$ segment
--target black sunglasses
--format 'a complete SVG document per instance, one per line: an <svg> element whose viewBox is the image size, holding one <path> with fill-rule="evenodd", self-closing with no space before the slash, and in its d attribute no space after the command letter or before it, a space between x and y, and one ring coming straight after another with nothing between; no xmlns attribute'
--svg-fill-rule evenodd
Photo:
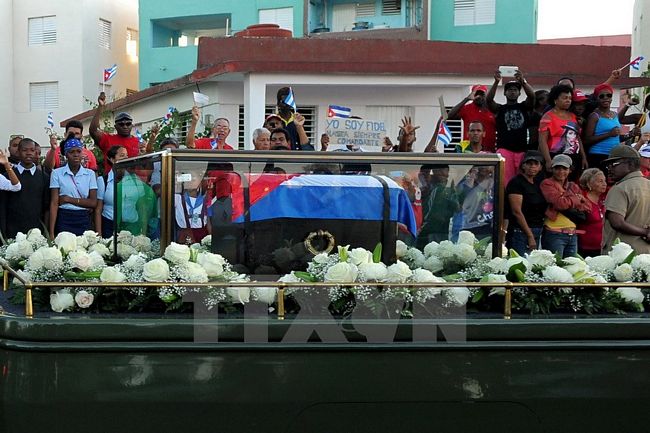
<svg viewBox="0 0 650 433"><path fill-rule="evenodd" d="M599 99L612 98L613 95L610 93L602 93L598 95L598 97Z"/></svg>
<svg viewBox="0 0 650 433"><path fill-rule="evenodd" d="M132 122L126 121L128 122L117 122L114 124L121 126L130 127L132 126Z"/></svg>

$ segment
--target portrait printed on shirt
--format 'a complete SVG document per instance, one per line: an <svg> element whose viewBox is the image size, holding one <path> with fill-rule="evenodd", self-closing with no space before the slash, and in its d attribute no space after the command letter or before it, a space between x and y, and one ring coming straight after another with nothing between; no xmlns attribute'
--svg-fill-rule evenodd
<svg viewBox="0 0 650 433"><path fill-rule="evenodd" d="M566 154L578 154L580 147L579 130L578 125L574 122L569 122L563 126L564 132L560 140L560 144L559 148L561 153Z"/></svg>

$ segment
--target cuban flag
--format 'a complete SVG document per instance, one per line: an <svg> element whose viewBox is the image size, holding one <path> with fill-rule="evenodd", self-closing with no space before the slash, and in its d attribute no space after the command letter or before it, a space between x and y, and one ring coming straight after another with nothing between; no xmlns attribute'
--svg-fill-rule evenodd
<svg viewBox="0 0 650 433"><path fill-rule="evenodd" d="M47 119L47 124L49 128L53 128L54 126L53 112L48 112Z"/></svg>
<svg viewBox="0 0 650 433"><path fill-rule="evenodd" d="M144 142L143 141L143 138L141 133L140 131L136 129L135 134L135 135L140 143Z"/></svg>
<svg viewBox="0 0 650 433"><path fill-rule="evenodd" d="M639 70L640 68L640 62L644 60L644 57L642 56L638 56L638 57L631 61L630 65L632 69Z"/></svg>
<svg viewBox="0 0 650 433"><path fill-rule="evenodd" d="M445 122L441 120L437 135L436 144L437 148L440 153L444 152L444 147L449 146L452 140L452 136L451 132Z"/></svg>
<svg viewBox="0 0 650 433"><path fill-rule="evenodd" d="M293 91L291 87L289 87L289 92L285 98L283 102L287 105L291 107L294 112L296 112L297 108L295 100Z"/></svg>
<svg viewBox="0 0 650 433"><path fill-rule="evenodd" d="M168 123L171 119L174 111L176 111L175 107L169 105L167 113L165 115L162 120L162 124L164 125Z"/></svg>
<svg viewBox="0 0 650 433"><path fill-rule="evenodd" d="M329 105L328 110L328 117L349 118L351 115L351 109L347 107L340 106L334 105Z"/></svg>
<svg viewBox="0 0 650 433"><path fill-rule="evenodd" d="M247 210L251 221L258 221L283 218L360 220L381 221L384 217L384 200L389 199L389 219L405 227L415 236L417 231L416 218L407 193L404 189L389 177L360 175L351 176L341 175L290 175L266 173L247 175L246 182L249 186L249 195L250 209L245 209L243 183L239 174L233 172L211 171L208 176L208 195L207 202L212 206L222 195L232 195L232 220L236 223L245 223L244 214ZM387 187L388 194L384 194ZM224 182L228 187L224 188Z"/></svg>
<svg viewBox="0 0 650 433"><path fill-rule="evenodd" d="M110 80L110 79L114 77L117 71L117 64L115 64L111 67L106 69L104 69L103 76L103 81L106 82Z"/></svg>

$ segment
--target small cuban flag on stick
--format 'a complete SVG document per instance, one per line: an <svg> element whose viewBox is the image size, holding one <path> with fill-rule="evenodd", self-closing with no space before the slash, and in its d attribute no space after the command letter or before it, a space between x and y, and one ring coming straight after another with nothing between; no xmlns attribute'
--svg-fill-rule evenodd
<svg viewBox="0 0 650 433"><path fill-rule="evenodd" d="M329 105L328 110L328 112L327 117L349 118L351 115L351 109L347 107L340 106L334 105Z"/></svg>
<svg viewBox="0 0 650 433"><path fill-rule="evenodd" d="M54 126L53 112L48 112L47 119L47 124L49 128L53 128Z"/></svg>
<svg viewBox="0 0 650 433"><path fill-rule="evenodd" d="M143 142L143 138L141 133L140 131L136 129L135 134L136 138L138 139L139 143L141 143Z"/></svg>
<svg viewBox="0 0 650 433"><path fill-rule="evenodd" d="M451 132L446 124L445 120L441 121L438 129L437 134L436 146L438 153L444 153L445 146L449 146L452 140L452 136Z"/></svg>
<svg viewBox="0 0 650 433"><path fill-rule="evenodd" d="M103 81L104 83L108 81L116 75L117 69L117 64L115 64L111 67L103 70Z"/></svg>
<svg viewBox="0 0 650 433"><path fill-rule="evenodd" d="M175 107L171 106L169 106L167 112L163 118L161 123L164 125L171 120L172 116L174 111L176 111Z"/></svg>
<svg viewBox="0 0 650 433"><path fill-rule="evenodd" d="M287 105L291 107L294 112L296 112L297 108L295 100L293 91L291 87L289 87L289 92L285 98L283 102Z"/></svg>
<svg viewBox="0 0 650 433"><path fill-rule="evenodd" d="M641 61L645 60L644 59L644 56L638 56L625 65L618 69L622 71L624 69L629 66L635 70L639 70Z"/></svg>

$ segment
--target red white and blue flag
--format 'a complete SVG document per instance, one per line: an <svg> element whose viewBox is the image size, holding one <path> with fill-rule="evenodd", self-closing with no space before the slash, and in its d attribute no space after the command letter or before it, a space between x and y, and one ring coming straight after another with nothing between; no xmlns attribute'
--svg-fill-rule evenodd
<svg viewBox="0 0 650 433"><path fill-rule="evenodd" d="M639 70L640 68L640 62L644 60L644 57L642 56L638 56L638 57L631 61L630 63L630 67L636 70Z"/></svg>
<svg viewBox="0 0 650 433"><path fill-rule="evenodd" d="M293 91L291 87L289 87L289 91L283 102L292 108L293 112L297 112L297 107Z"/></svg>
<svg viewBox="0 0 650 433"><path fill-rule="evenodd" d="M165 115L162 120L162 124L164 125L171 120L172 116L174 111L176 111L175 107L169 105L167 113Z"/></svg>
<svg viewBox="0 0 650 433"><path fill-rule="evenodd" d="M140 131L136 129L135 134L135 135L140 143L144 142L143 141L143 138L141 133Z"/></svg>
<svg viewBox="0 0 650 433"><path fill-rule="evenodd" d="M351 115L351 108L335 105L329 105L328 110L328 112L327 117L349 118Z"/></svg>
<svg viewBox="0 0 650 433"><path fill-rule="evenodd" d="M106 69L104 69L103 76L103 81L106 82L108 81L116 75L117 69L117 64L115 64L111 67Z"/></svg>
<svg viewBox="0 0 650 433"><path fill-rule="evenodd" d="M49 128L53 128L55 126L53 116L53 112L48 112L47 119L47 124Z"/></svg>
<svg viewBox="0 0 650 433"><path fill-rule="evenodd" d="M443 148L450 145L452 140L452 136L451 132L445 122L441 120L437 135L437 140L436 145L441 144Z"/></svg>
<svg viewBox="0 0 650 433"><path fill-rule="evenodd" d="M383 181L388 188L389 219L403 225L415 236L417 229L415 215L406 191L389 177L381 176L382 182L373 176L317 175L284 175L265 173L248 176L250 209L245 209L242 181L235 172L209 172L209 181L207 202L212 206L220 196L231 195L233 209L232 218L235 223L244 223L244 213L248 212L251 221L257 221L282 218L368 220L381 221L384 217L384 207L386 199Z"/></svg>

